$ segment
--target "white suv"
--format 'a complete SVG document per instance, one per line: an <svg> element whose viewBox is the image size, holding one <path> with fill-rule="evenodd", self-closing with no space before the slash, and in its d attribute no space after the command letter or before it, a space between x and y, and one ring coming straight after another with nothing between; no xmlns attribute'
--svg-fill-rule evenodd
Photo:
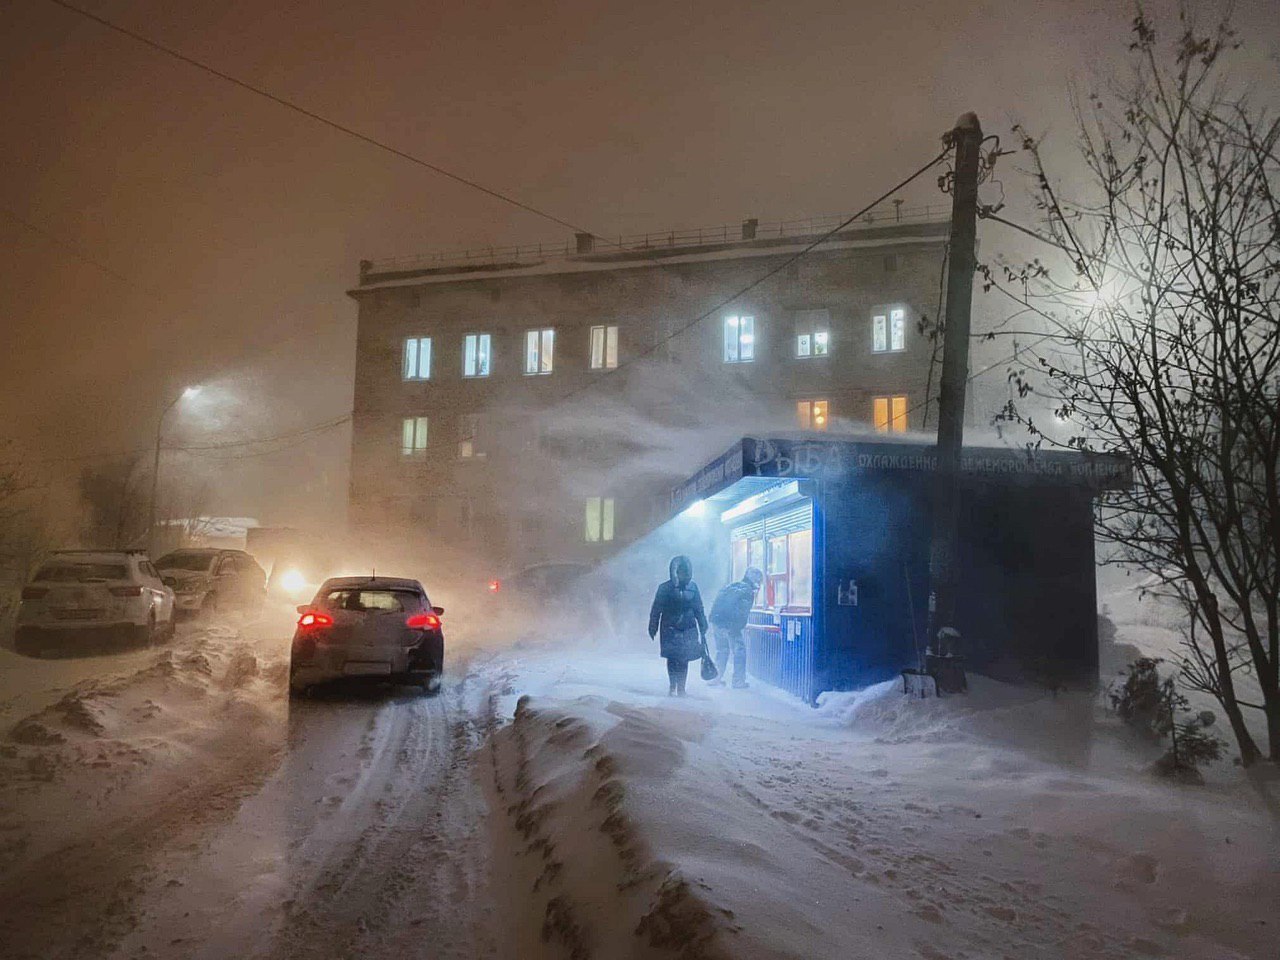
<svg viewBox="0 0 1280 960"><path fill-rule="evenodd" d="M22 592L16 625L15 646L20 653L39 654L47 650L64 649L88 636L149 642L171 637L174 629L174 595L143 551L106 551L70 550L51 553Z"/></svg>

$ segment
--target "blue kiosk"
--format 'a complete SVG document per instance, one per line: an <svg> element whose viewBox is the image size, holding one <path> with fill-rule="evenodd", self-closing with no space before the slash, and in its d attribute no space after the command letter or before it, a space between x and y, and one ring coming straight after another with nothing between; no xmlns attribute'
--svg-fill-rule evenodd
<svg viewBox="0 0 1280 960"><path fill-rule="evenodd" d="M765 582L747 630L749 673L812 703L822 691L851 689L896 676L903 667L914 667L925 644L930 529L936 462L934 446L869 440L758 438L745 437L672 491L670 504L677 515L696 505L715 530L716 561L725 579L739 579L749 565L765 571ZM1063 683L1091 684L1097 681L1098 664L1093 503L1098 494L1131 485L1131 470L1124 458L1081 453L966 447L962 456L959 531L960 592L955 613L967 668L1010 681L1048 675Z"/></svg>

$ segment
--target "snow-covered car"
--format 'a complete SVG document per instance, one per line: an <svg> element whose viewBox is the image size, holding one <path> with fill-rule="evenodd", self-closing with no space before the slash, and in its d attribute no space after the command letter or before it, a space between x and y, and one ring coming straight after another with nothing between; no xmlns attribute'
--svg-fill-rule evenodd
<svg viewBox="0 0 1280 960"><path fill-rule="evenodd" d="M127 640L137 642L153 642L173 636L176 596L143 551L120 551L67 550L51 553L22 591L15 629L15 646L18 652L36 654L46 651L71 650L88 640Z"/></svg>
<svg viewBox="0 0 1280 960"><path fill-rule="evenodd" d="M426 693L437 692L443 671L444 644L441 620L444 609L431 603L421 582L411 579L374 576L331 578L323 583L312 602L298 607L299 617L291 648L290 695L305 694L318 685L343 679L420 685Z"/></svg>
<svg viewBox="0 0 1280 960"><path fill-rule="evenodd" d="M252 612L259 610L265 598L265 571L246 551L214 548L181 548L160 558L155 564L162 575L174 588L178 612L186 614L208 614L230 609Z"/></svg>

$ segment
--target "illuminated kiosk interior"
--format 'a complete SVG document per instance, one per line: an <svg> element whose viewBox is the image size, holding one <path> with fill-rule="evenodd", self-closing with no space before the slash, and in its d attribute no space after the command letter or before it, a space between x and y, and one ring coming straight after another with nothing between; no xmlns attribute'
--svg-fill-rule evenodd
<svg viewBox="0 0 1280 960"><path fill-rule="evenodd" d="M766 573L747 631L749 673L811 702L823 691L850 689L888 678L917 663L917 647L923 650L928 598L928 555L936 456L933 446L870 440L744 438L672 491L671 509L710 527L717 569L701 578L705 588L739 578L749 565ZM1093 511L1096 496L1131 484L1129 468L1123 458L1079 453L965 447L961 467L956 626L961 631L967 668L1008 680L1050 679L1065 684L1096 683L1098 659Z"/></svg>

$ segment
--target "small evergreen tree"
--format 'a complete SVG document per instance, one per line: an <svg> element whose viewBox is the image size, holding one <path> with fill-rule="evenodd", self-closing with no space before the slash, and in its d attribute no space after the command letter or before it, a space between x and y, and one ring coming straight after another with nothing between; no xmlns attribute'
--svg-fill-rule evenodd
<svg viewBox="0 0 1280 960"><path fill-rule="evenodd" d="M1128 674L1121 685L1112 687L1108 694L1112 708L1126 725L1148 736L1159 737L1163 732L1161 728L1163 706L1172 690L1173 678L1160 679L1158 665L1163 661L1159 658L1140 658L1129 665Z"/></svg>
<svg viewBox="0 0 1280 960"><path fill-rule="evenodd" d="M1212 711L1201 711L1182 720L1178 717L1192 713L1187 698L1177 690L1175 677L1160 678L1158 667L1162 660L1158 658L1140 658L1131 664L1124 682L1112 688L1108 695L1112 708L1128 726L1154 739L1169 738L1170 747L1156 762L1153 769L1161 775L1198 783L1203 780L1198 767L1221 757L1223 742L1207 729L1217 721Z"/></svg>

